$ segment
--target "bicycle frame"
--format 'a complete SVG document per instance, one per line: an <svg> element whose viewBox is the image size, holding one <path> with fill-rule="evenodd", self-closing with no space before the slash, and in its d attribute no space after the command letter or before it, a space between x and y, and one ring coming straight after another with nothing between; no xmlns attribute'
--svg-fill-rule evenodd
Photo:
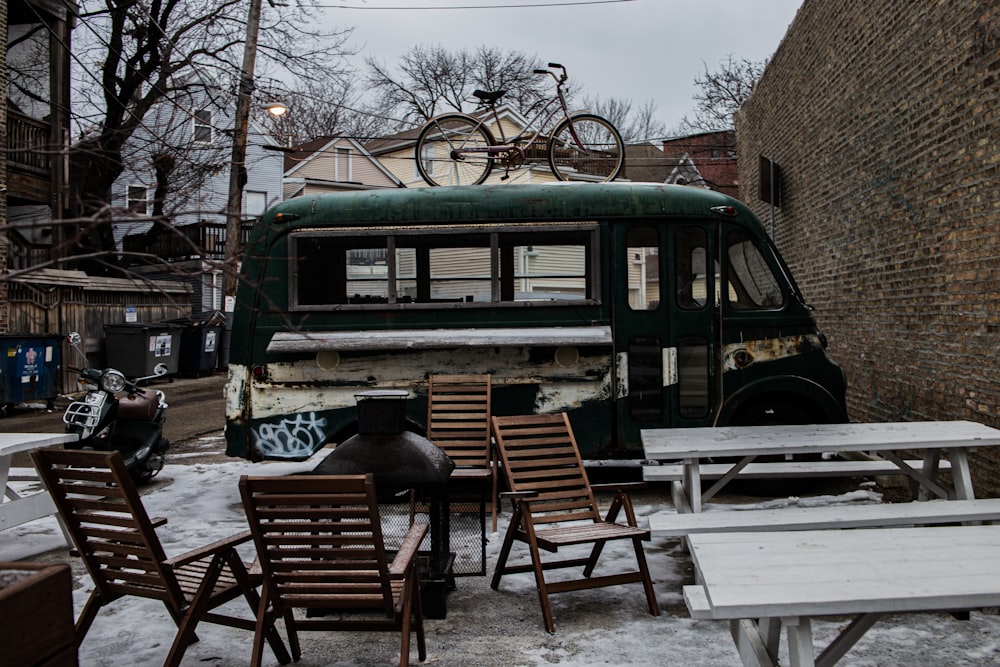
<svg viewBox="0 0 1000 667"><path fill-rule="evenodd" d="M486 153L492 157L513 150L517 151L519 156L523 160L528 160L525 150L519 144L524 143L527 135L533 130L530 138L526 143L527 147L533 145L542 134L544 128L554 127L553 120L561 110L563 115L570 123L569 128L574 140L580 148L584 149L573 127L570 113L561 86L557 79L556 95L547 101L518 134L508 139L504 136L503 127L500 121L496 103L489 104L493 120L500 133L500 143L494 146L459 148L452 152L451 159L458 159L461 155ZM476 129L482 128L486 123L486 118L477 120ZM558 102L558 108L552 108ZM544 121L538 122L545 115Z"/></svg>

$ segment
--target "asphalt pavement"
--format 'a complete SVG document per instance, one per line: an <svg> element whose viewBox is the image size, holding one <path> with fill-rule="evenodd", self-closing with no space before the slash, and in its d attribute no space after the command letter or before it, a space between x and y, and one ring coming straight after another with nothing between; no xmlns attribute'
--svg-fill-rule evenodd
<svg viewBox="0 0 1000 667"><path fill-rule="evenodd" d="M224 388L227 376L223 370L197 378L177 377L159 380L143 386L144 390L162 391L168 404L164 434L171 443L171 449L168 455L201 451L207 456L213 453L224 455L224 445L221 440L225 424L225 407ZM22 432L39 433L64 431L63 414L70 402L79 398L84 392L59 395L55 398L53 410L47 409L45 401L20 404L7 409L0 417L0 432ZM215 442L214 451L205 451L203 445L205 438L213 438Z"/></svg>

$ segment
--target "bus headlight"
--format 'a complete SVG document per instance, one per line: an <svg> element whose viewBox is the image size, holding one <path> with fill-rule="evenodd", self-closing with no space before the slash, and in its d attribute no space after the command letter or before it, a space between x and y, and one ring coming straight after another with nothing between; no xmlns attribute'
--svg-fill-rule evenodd
<svg viewBox="0 0 1000 667"><path fill-rule="evenodd" d="M554 356L555 363L562 367L571 367L575 365L579 362L580 357L578 349L572 346L561 346L556 348Z"/></svg>

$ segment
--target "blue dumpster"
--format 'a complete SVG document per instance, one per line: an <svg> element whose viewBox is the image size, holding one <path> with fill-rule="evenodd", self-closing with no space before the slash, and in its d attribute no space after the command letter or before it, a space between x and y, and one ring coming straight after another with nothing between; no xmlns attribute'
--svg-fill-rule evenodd
<svg viewBox="0 0 1000 667"><path fill-rule="evenodd" d="M4 406L33 401L45 401L50 409L57 394L61 366L62 336L56 335L2 335L0 339L0 405Z"/></svg>

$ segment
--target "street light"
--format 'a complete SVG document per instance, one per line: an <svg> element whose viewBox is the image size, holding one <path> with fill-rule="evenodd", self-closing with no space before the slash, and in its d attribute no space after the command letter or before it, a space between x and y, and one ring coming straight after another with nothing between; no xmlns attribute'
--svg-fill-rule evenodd
<svg viewBox="0 0 1000 667"><path fill-rule="evenodd" d="M277 101L272 101L264 106L264 109L271 115L277 118L284 116L288 110L287 106L283 102Z"/></svg>

